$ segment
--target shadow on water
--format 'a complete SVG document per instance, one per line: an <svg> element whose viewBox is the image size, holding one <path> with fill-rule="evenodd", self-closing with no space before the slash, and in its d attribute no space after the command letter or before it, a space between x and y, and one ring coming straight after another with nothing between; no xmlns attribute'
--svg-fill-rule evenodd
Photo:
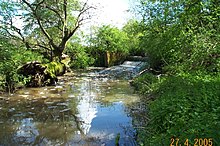
<svg viewBox="0 0 220 146"><path fill-rule="evenodd" d="M134 103L139 102L139 97L135 94L127 81L117 80L113 80L101 77L96 77L89 73L81 72L67 74L59 79L59 83L55 86L51 87L33 88L28 88L19 90L13 95L5 95L0 98L0 145L104 145L114 145L118 133L120 133L119 145L136 145L134 136L135 132L131 122L135 120L130 116Z"/></svg>

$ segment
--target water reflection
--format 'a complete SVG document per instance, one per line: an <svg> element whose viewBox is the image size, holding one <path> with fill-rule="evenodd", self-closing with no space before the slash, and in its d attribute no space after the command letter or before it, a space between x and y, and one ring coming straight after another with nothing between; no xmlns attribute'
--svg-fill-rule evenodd
<svg viewBox="0 0 220 146"><path fill-rule="evenodd" d="M120 144L129 145L135 145L135 142L133 138L134 130L132 127L132 118L128 115L127 110L130 104L132 104L138 100L138 96L134 94L128 83L123 81L109 80L105 78L96 78L89 76L86 74L70 74L61 78L59 83L56 87L31 88L19 90L16 94L9 96L6 95L0 98L0 145L102 145L114 145L116 135L120 132Z"/></svg>
<svg viewBox="0 0 220 146"><path fill-rule="evenodd" d="M1 106L2 108L0 114L1 118L0 119L0 144L7 145L23 145L46 144L64 144L71 140L73 135L75 131L80 131L83 136L84 132L80 128L81 122L76 115L76 107L72 106L70 101L70 106L62 103L66 100L62 99L56 99L55 101L44 99L33 100L31 101L24 99L20 99L19 103L13 100L5 100L1 101Z"/></svg>

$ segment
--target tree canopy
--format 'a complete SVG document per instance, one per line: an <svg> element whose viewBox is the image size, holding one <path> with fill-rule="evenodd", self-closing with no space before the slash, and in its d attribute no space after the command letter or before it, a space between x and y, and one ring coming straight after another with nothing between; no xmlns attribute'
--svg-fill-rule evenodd
<svg viewBox="0 0 220 146"><path fill-rule="evenodd" d="M115 27L112 27L108 25L105 25L101 27L96 29L95 32L94 37L90 39L90 44L99 50L104 51L117 52L121 52L128 53L128 51L129 51L127 46L128 38L126 33L122 31Z"/></svg>
<svg viewBox="0 0 220 146"><path fill-rule="evenodd" d="M42 48L46 50L51 53L51 56L56 56L61 57L67 43L70 39L76 32L81 25L86 21L91 18L91 13L88 12L95 7L93 7L88 5L87 1L85 2L80 1L76 0L53 0L49 1L43 0L36 0L32 1L22 0L19 2L1 2L0 6L2 18L0 19L2 26L1 31L9 37L19 40L24 43L27 48ZM18 23L20 23L21 27L18 27Z"/></svg>
<svg viewBox="0 0 220 146"><path fill-rule="evenodd" d="M220 24L219 17L220 12L219 1L213 0L206 1L202 0L190 1L183 1L179 0L175 1L170 0L162 1L140 0L137 10L142 18L140 23L144 24L143 28L143 32L144 36L142 37L140 42L141 48L145 48L146 53L150 56L152 66L157 67L162 67L169 68L174 71L178 70L185 71L205 70L208 72L213 71L217 71L219 67L219 54L219 35L219 29L220 31L219 22Z"/></svg>
<svg viewBox="0 0 220 146"><path fill-rule="evenodd" d="M220 14L220 0L166 0L138 0L136 9L139 16L139 20L143 35L139 39L139 44L149 58L151 69L148 73L142 75L134 81L136 88L140 93L146 95L142 101L148 103L148 111L145 116L145 127L139 131L140 142L144 145L172 145L172 139L175 141L173 145L177 144L175 140L181 139L179 142L183 144L187 138L189 143L193 143L193 140L199 137L201 138L212 137L211 144L216 145L220 142L219 139L219 103L220 96L219 92L220 82L219 83L220 76L219 72L220 64Z"/></svg>

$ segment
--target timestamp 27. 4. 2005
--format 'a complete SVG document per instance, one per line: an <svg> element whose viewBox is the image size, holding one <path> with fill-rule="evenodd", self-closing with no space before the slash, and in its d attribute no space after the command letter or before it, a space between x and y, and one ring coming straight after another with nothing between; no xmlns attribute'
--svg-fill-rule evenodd
<svg viewBox="0 0 220 146"><path fill-rule="evenodd" d="M213 139L211 138L196 138L194 139L194 143L190 143L189 140L190 139L184 139L186 140L182 141L184 143L181 143L181 140L178 138L171 138L170 145L171 146L213 146Z"/></svg>

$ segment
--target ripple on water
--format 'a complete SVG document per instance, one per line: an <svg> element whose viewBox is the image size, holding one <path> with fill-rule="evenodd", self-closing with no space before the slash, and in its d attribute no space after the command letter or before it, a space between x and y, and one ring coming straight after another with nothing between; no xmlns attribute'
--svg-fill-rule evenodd
<svg viewBox="0 0 220 146"><path fill-rule="evenodd" d="M12 96L1 99L0 97L0 132L0 145L28 145L54 145L114 145L115 139L118 133L121 133L120 145L133 145L132 142L126 143L132 134L133 129L132 126L132 119L127 112L130 105L138 100L138 96L134 94L127 81L115 80L100 77L96 79L93 74L88 77L86 73L76 77L71 74L66 78L61 78L62 81L56 86L37 88L22 89ZM126 132L130 130L132 132Z"/></svg>

